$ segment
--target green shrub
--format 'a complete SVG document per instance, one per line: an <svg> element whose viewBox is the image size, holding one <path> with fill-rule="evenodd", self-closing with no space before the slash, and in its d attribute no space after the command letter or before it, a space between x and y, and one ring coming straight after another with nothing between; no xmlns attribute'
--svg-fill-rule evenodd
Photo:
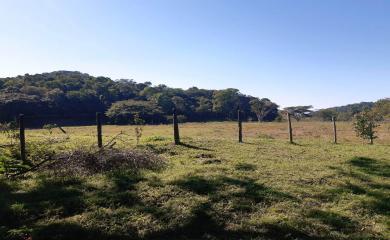
<svg viewBox="0 0 390 240"><path fill-rule="evenodd" d="M376 114L375 113L371 111L366 110L356 115L355 118L354 126L357 136L361 137L361 138L370 140L370 144L373 144L373 139L377 138L375 129L379 126L378 122L378 118Z"/></svg>

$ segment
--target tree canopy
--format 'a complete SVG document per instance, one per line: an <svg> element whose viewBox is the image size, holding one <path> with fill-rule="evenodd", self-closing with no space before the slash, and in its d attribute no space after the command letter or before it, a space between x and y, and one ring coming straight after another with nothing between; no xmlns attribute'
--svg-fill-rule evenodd
<svg viewBox="0 0 390 240"><path fill-rule="evenodd" d="M0 121L12 121L20 113L33 117L42 117L51 116L66 117L91 116L91 121L96 112L104 112L110 122L123 124L132 123L134 114L139 114L148 123L163 123L167 121L172 113L174 106L182 118L191 121L227 120L236 118L236 107L240 106L244 120L250 118L255 119L258 115L259 105L254 112L253 101L264 101L257 98L240 93L238 89L211 90L194 87L185 90L178 88L173 88L163 85L153 86L151 82L138 83L130 79L113 80L106 77L96 77L83 73L72 71L56 71L56 72L0 78ZM276 117L277 105L268 100L261 111L270 112L262 120L273 121ZM268 109L271 105L272 110Z"/></svg>
<svg viewBox="0 0 390 240"><path fill-rule="evenodd" d="M283 108L285 109L283 110L289 113L298 121L302 120L300 119L311 117L313 112L311 109L314 108L310 105L308 106L295 106Z"/></svg>
<svg viewBox="0 0 390 240"><path fill-rule="evenodd" d="M270 101L269 99L265 98L261 99L255 98L250 101L251 110L255 113L258 120L259 121L273 121L278 115L278 105Z"/></svg>

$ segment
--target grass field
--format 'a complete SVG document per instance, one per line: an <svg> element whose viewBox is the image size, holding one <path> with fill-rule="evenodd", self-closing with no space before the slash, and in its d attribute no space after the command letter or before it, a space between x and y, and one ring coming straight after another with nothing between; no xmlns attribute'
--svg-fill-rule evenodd
<svg viewBox="0 0 390 240"><path fill-rule="evenodd" d="M294 122L295 144L288 144L286 123L244 123L244 144L237 143L237 125L232 122L218 123L187 123L179 126L183 144L178 146L172 144L172 129L171 125L145 126L140 144L135 146L134 126L103 126L104 143L121 131L127 134L118 139L116 147L148 149L165 157L168 163L163 170L134 172L126 170L75 178L61 178L47 177L44 173L36 174L20 180L0 179L0 239L20 239L24 236L30 236L34 239L390 239L390 123L384 124L379 129L379 136L374 145L368 145L355 136L350 123L338 123L340 145L332 144L332 124L322 122ZM56 151L95 145L96 126L82 127L66 127L67 136L54 129L52 135L46 130L27 130L27 142L50 141Z"/></svg>

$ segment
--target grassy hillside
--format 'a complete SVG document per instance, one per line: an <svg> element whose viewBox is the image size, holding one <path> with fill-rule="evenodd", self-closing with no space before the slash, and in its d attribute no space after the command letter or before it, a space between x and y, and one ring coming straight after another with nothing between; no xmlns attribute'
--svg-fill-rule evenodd
<svg viewBox="0 0 390 240"><path fill-rule="evenodd" d="M152 150L167 159L168 163L164 170L133 172L127 169L108 173L74 178L46 177L45 173L35 174L24 179L11 181L2 179L0 183L0 237L7 239L19 239L30 236L34 239L341 239L389 239L390 209L390 143L389 124L382 125L375 145L367 145L354 136L350 123L339 123L339 145L332 144L332 127L330 123L300 122L294 124L297 144L287 144L286 123L244 123L244 143L238 144L236 140L236 123L226 123L184 124L180 127L183 145L172 146L171 125L145 126L141 144L136 148ZM55 130L50 134L45 130L27 130L27 138L31 141L51 141L56 151L95 144L95 126L65 128L69 137ZM117 147L136 147L133 126L103 126L105 143L122 130L126 133L118 142Z"/></svg>

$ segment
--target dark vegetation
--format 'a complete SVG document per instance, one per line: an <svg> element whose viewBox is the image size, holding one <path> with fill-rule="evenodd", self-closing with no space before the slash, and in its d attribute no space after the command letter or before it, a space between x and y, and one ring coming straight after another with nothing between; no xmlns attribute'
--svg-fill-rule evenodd
<svg viewBox="0 0 390 240"><path fill-rule="evenodd" d="M256 119L257 115L261 121L272 121L278 116L277 105L266 99L260 99L240 93L237 89L213 90L200 89L193 87L186 90L175 88L170 88L164 85L152 86L151 82L137 83L132 80L124 79L114 81L106 77L94 77L84 73L67 71L54 72L5 78L0 78L0 121L12 121L20 112L31 118L40 118L46 121L71 118L74 125L93 120L96 112L105 112L110 122L118 124L133 123L136 112L147 123L163 123L168 121L174 107L177 109L181 121L196 121L225 120L235 118L235 109L240 105L244 119ZM252 110L251 106L261 101L265 103L261 116Z"/></svg>
<svg viewBox="0 0 390 240"><path fill-rule="evenodd" d="M4 78L0 78L0 122L6 122L13 121L18 114L22 113L29 117L28 125L43 125L49 123L59 123L63 125L76 125L93 123L96 111L106 113L106 121L115 124L123 124L134 123L134 118L136 114L148 124L166 123L171 121L172 108L176 108L179 121L206 121L231 120L236 118L236 110L239 105L242 112L242 120L274 121L282 119L283 111L278 111L278 105L267 98L258 98L240 93L238 89L230 88L222 90L210 90L193 87L186 90L178 88L172 88L162 85L153 86L150 82L140 83L127 79L113 80L106 77L96 77L83 73L71 71L58 71L54 72ZM310 110L311 106L300 106L284 108L295 118L299 120L313 116L325 120L330 120L333 115L340 120L351 120L358 112L376 107L389 114L389 99L382 99L378 103L366 102L325 109L314 112Z"/></svg>

